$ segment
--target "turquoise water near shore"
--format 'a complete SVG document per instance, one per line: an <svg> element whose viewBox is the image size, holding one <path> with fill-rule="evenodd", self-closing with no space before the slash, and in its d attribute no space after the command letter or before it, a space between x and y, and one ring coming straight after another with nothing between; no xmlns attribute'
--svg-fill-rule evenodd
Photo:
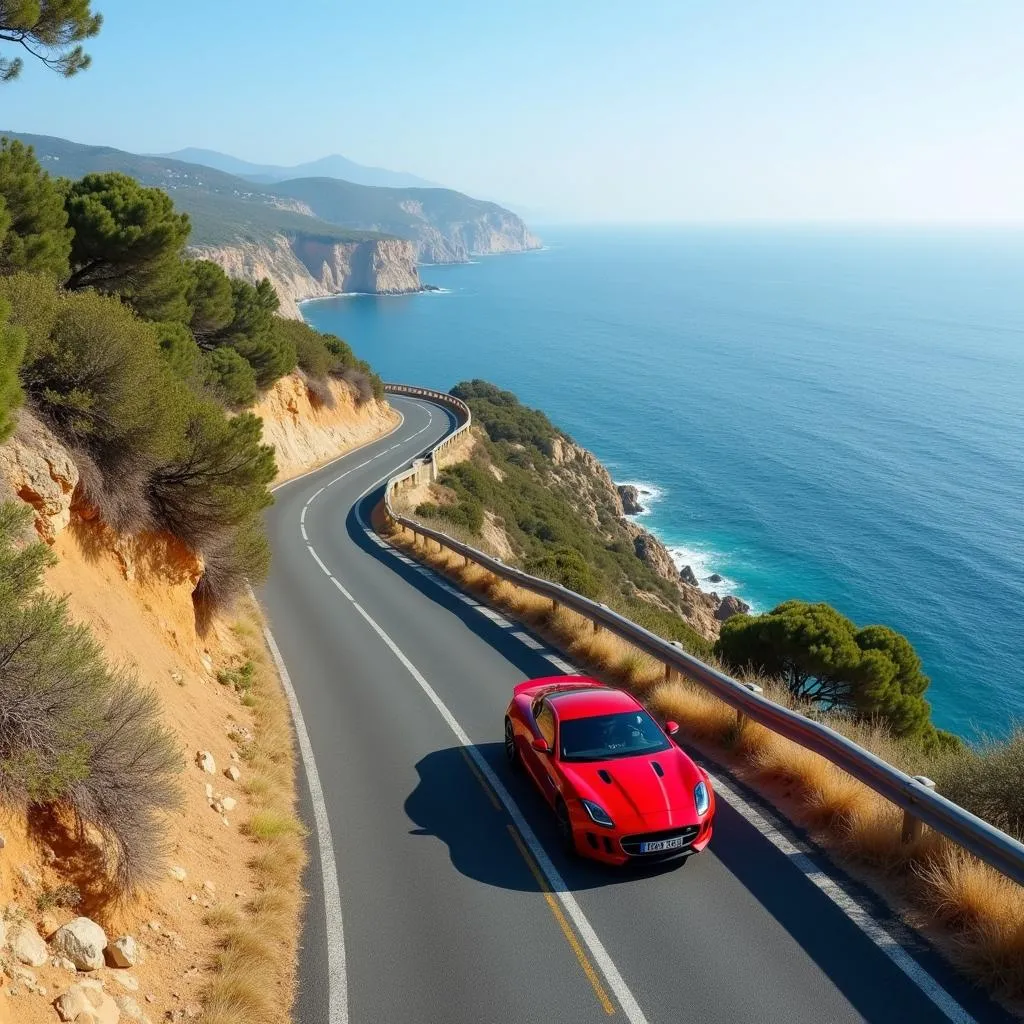
<svg viewBox="0 0 1024 1024"><path fill-rule="evenodd" d="M1004 735L1024 708L1024 235L994 232L547 228L543 252L481 258L469 265L421 268L421 278L443 292L397 297L346 296L304 304L307 321L345 338L387 378L447 389L459 380L480 376L512 390L601 457L619 482L635 482L647 491L644 523L703 579L716 572L726 579L705 589L734 592L761 610L790 597L829 601L859 623L889 623L912 638L933 681L929 693L937 723L967 736Z"/></svg>

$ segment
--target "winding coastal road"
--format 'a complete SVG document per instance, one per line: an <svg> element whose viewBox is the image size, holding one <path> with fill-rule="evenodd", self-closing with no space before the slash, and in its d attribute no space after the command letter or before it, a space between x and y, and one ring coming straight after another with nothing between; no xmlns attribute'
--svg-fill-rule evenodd
<svg viewBox="0 0 1024 1024"><path fill-rule="evenodd" d="M504 766L502 715L515 682L564 671L564 663L532 636L375 539L366 527L385 480L453 428L451 413L424 400L391 399L405 419L394 433L280 489L267 519L275 561L260 597L301 712L300 742L317 770L302 775L303 809L311 837L296 1019L300 1024L482 1024L598 1021L825 1024L866 1020L901 1024L1010 1020L1000 1010L958 981L928 949L905 948L906 936L888 930L883 911L772 819L769 812L722 775L715 837L708 852L675 869L618 873L563 857L541 798Z"/></svg>

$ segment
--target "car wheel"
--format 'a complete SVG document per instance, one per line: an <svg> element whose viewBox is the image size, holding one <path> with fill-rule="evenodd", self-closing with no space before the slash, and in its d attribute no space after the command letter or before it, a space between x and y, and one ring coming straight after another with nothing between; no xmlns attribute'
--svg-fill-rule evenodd
<svg viewBox="0 0 1024 1024"><path fill-rule="evenodd" d="M569 812L564 800L559 797L555 808L558 830L561 844L565 852L571 856L577 853Z"/></svg>
<svg viewBox="0 0 1024 1024"><path fill-rule="evenodd" d="M518 749L515 740L514 730L510 719L506 718L504 726L504 745L506 758L510 766L515 770L520 770L522 765Z"/></svg>

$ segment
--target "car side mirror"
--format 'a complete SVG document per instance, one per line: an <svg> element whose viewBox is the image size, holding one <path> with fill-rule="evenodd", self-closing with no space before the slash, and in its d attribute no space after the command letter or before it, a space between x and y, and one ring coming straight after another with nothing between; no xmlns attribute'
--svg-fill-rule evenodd
<svg viewBox="0 0 1024 1024"><path fill-rule="evenodd" d="M541 753L550 753L551 748L546 740L542 737L538 737L533 740L532 745L533 749Z"/></svg>
<svg viewBox="0 0 1024 1024"><path fill-rule="evenodd" d="M675 736L679 731L679 725L674 721L666 721L665 730L669 736Z"/></svg>

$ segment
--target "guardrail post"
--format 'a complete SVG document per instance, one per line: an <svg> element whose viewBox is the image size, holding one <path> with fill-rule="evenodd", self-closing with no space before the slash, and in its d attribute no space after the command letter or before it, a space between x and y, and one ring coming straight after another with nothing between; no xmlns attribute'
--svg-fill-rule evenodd
<svg viewBox="0 0 1024 1024"><path fill-rule="evenodd" d="M555 599L551 599L551 610L552 614L557 613L560 607L560 603Z"/></svg>
<svg viewBox="0 0 1024 1024"><path fill-rule="evenodd" d="M921 820L912 814L910 810L904 810L901 838L904 844L916 841L923 833L924 825ZM925 788L935 791L936 785L934 781L924 776L915 776L913 780Z"/></svg>
<svg viewBox="0 0 1024 1024"><path fill-rule="evenodd" d="M747 719L741 709L737 708L737 732L742 731L745 725ZM763 688L757 684L744 682L742 685L749 691L759 695L763 695Z"/></svg>
<svg viewBox="0 0 1024 1024"><path fill-rule="evenodd" d="M664 680L666 683L671 682L674 678L678 676L678 672L668 663L665 663L664 668ZM673 646L683 651L683 644L679 641L669 641Z"/></svg>

